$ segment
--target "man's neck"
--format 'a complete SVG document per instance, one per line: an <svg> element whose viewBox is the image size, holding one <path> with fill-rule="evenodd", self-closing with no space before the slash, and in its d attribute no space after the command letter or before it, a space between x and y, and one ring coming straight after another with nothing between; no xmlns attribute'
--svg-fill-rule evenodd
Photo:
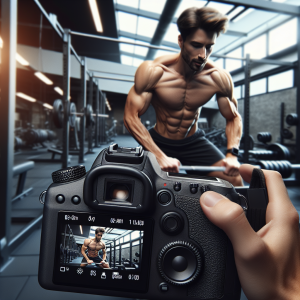
<svg viewBox="0 0 300 300"><path fill-rule="evenodd" d="M179 58L176 64L176 71L186 78L187 78L191 77L195 75L200 72L192 70L190 67L183 58L180 52L179 57Z"/></svg>

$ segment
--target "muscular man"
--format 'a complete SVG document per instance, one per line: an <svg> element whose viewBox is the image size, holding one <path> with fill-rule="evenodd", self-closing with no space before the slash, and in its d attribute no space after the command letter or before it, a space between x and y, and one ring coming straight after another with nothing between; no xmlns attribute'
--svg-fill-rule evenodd
<svg viewBox="0 0 300 300"><path fill-rule="evenodd" d="M128 95L125 107L124 118L124 124L128 130L138 142L155 155L162 170L172 172L179 172L180 161L183 165L199 165L226 166L225 172L211 172L207 175L222 178L236 186L243 185L242 180L239 174L239 164L237 158L234 154L234 148L238 148L242 132L242 125L241 118L237 110L237 101L233 95L233 84L229 73L208 61L217 37L221 31L225 32L228 18L212 8L206 7L199 9L194 7L184 11L178 19L177 23L180 33L178 37L178 43L181 49L179 54L163 56L153 61L144 61L137 70L135 77L135 83ZM228 152L225 158L222 152L206 139L202 130L198 129L197 122L202 106L210 100L216 94L220 111L226 120L226 131ZM148 132L141 122L140 118L146 111L151 102L156 112L156 125Z"/></svg>
<svg viewBox="0 0 300 300"><path fill-rule="evenodd" d="M93 262L98 266L102 268L109 268L109 263L105 262L106 256L106 249L105 242L101 241L103 234L106 230L102 227L95 229L95 238L91 239L85 239L83 246L82 244L81 252L83 256L82 262L81 263L81 267L85 267L88 264L92 264ZM99 250L101 250L101 248L103 252L103 256L102 261L98 254ZM88 249L88 255L84 252Z"/></svg>

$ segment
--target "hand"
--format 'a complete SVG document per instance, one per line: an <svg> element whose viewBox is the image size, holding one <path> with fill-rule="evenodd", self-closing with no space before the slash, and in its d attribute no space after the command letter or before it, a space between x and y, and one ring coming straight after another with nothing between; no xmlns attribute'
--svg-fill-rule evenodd
<svg viewBox="0 0 300 300"><path fill-rule="evenodd" d="M227 156L225 157L227 158L223 159L223 163L222 165L226 167L224 174L230 176L234 176L234 177L239 175L239 170L240 164L238 161L236 156Z"/></svg>
<svg viewBox="0 0 300 300"><path fill-rule="evenodd" d="M180 162L178 159L169 157L167 156L163 156L165 157L157 158L157 160L162 170L166 172L170 172L179 173L179 169L178 167L180 166Z"/></svg>
<svg viewBox="0 0 300 300"><path fill-rule="evenodd" d="M207 192L202 195L200 199L200 203L203 211L209 220L224 231L230 239L233 246L236 266L243 291L249 300L272 299L300 299L300 249L299 216L296 210L290 200L285 186L280 174L277 172L263 170L265 177L268 192L269 202L266 213L266 225L257 232L254 232L247 219L242 208L221 195L213 192ZM240 172L245 181L250 182L253 166L243 164L240 168Z"/></svg>
<svg viewBox="0 0 300 300"><path fill-rule="evenodd" d="M93 260L87 260L88 265L89 264L92 264L93 262Z"/></svg>

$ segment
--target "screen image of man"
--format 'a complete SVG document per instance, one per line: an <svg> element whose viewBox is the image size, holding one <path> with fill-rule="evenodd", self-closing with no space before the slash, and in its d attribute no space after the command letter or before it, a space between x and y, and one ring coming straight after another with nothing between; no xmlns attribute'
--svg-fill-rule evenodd
<svg viewBox="0 0 300 300"><path fill-rule="evenodd" d="M101 227L95 229L95 238L89 238L85 239L81 249L81 254L82 252L83 258L81 263L81 267L84 267L93 263L97 266L103 268L109 268L109 264L105 261L106 257L106 248L105 244L102 240L102 237L105 232L105 228ZM102 259L98 254L99 250L102 250L103 254L103 255ZM85 252L87 249L87 255Z"/></svg>

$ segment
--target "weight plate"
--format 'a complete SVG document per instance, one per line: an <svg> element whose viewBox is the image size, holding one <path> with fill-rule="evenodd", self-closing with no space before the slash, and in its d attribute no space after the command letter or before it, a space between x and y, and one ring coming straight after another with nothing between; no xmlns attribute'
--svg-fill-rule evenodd
<svg viewBox="0 0 300 300"><path fill-rule="evenodd" d="M76 123L76 116L75 114L77 110L76 107L75 103L71 102L73 103L70 103L70 108L69 123L71 127L75 127Z"/></svg>
<svg viewBox="0 0 300 300"><path fill-rule="evenodd" d="M278 160L286 160L290 158L290 153L288 149L284 146L278 143L274 143L274 144L269 145L267 149L273 151L274 151L274 159L276 158Z"/></svg>
<svg viewBox="0 0 300 300"><path fill-rule="evenodd" d="M58 128L63 128L64 115L63 110L63 104L62 100L58 99L56 99L53 104L53 119L54 125Z"/></svg>

